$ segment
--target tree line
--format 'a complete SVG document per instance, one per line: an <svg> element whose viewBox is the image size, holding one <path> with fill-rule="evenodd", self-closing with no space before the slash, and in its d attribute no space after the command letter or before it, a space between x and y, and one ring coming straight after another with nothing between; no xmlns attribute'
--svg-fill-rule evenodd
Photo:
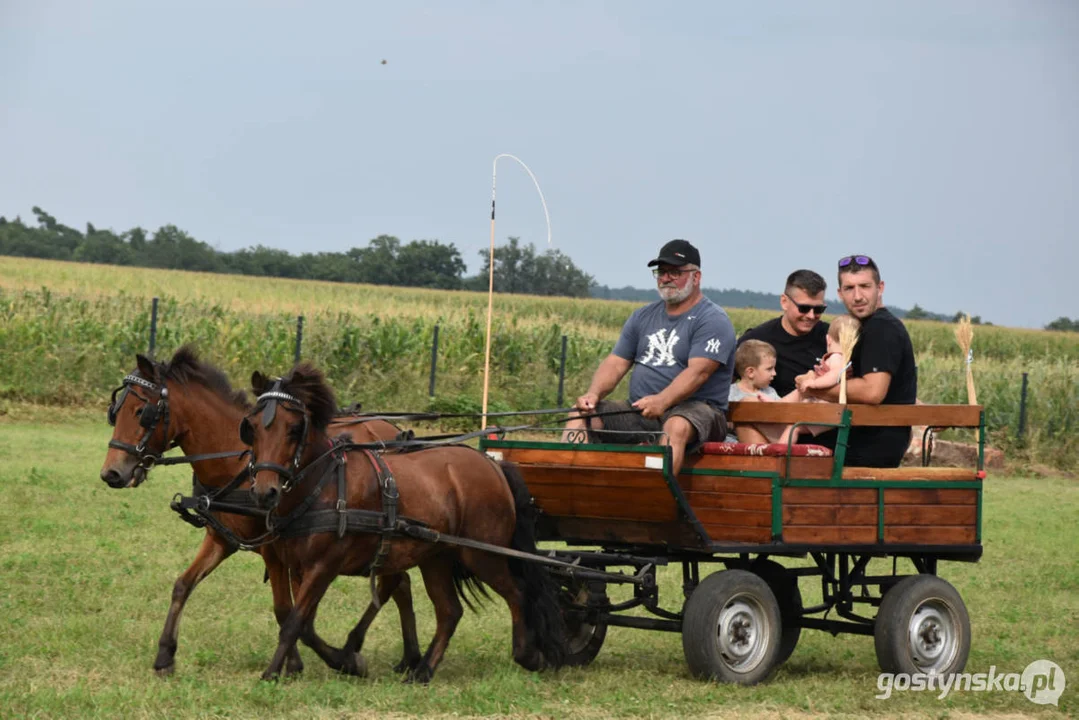
<svg viewBox="0 0 1079 720"><path fill-rule="evenodd" d="M11 221L0 215L0 255L18 256L108 264L353 283L487 291L490 265L489 251L480 250L481 268L476 275L466 276L467 268L456 245L435 240L415 240L405 243L391 235L379 235L363 247L354 247L345 252L292 253L260 245L231 252L221 252L170 223L151 233L140 227L119 233L87 223L85 233L63 224L40 207L32 207L37 226L26 225L18 216ZM539 254L532 243L523 246L518 238L510 237L505 245L495 247L494 288L496 292L554 296L587 297L644 302L656 299L655 288L598 286L593 277L576 266L568 256L554 248ZM745 290L703 288L704 294L722 306L780 310L779 295ZM916 305L909 310L891 308L898 317L956 322L965 314L961 311L951 315L930 312ZM1046 325L1044 329L1079 332L1079 319L1061 317ZM973 314L972 324L992 324Z"/></svg>
<svg viewBox="0 0 1079 720"><path fill-rule="evenodd" d="M61 223L54 217L35 205L36 227L27 224L17 217L12 221L0 216L0 255L4 255L120 265L288 278L460 290L487 290L490 265L489 251L480 251L481 269L475 276L466 276L466 266L456 245L435 240L415 240L405 243L387 234L372 239L366 247L354 247L346 252L310 252L297 255L260 245L231 252L221 252L170 223L151 233L140 227L119 233L87 223L85 233ZM495 291L500 292L589 297L594 278L580 269L562 252L553 248L539 254L532 244L522 245L518 238L510 238L506 245L495 247Z"/></svg>

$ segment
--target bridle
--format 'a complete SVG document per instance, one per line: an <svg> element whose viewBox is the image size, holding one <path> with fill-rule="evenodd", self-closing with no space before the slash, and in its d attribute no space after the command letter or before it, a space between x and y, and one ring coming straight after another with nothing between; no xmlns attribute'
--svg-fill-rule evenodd
<svg viewBox="0 0 1079 720"><path fill-rule="evenodd" d="M107 414L109 425L115 427L118 414L129 394L133 395L145 403L139 418L139 424L145 432L136 445L110 439L108 447L122 450L138 458L138 466L148 471L161 461L163 453L168 451L171 447L168 440L169 416L168 389L164 384L158 385L133 372L124 377L122 385L113 391ZM165 447L159 452L147 450L148 443L162 420L164 424ZM139 388L158 394L158 402L154 404L139 392Z"/></svg>
<svg viewBox="0 0 1079 720"><path fill-rule="evenodd" d="M254 411L240 422L240 436L242 441L249 446L253 444L254 434L250 418L261 411L261 422L264 428L269 428L274 422L279 404L294 412L300 413L303 418L302 432L291 462L288 467L273 462L258 462L253 452L248 467L252 480L259 471L268 470L275 472L281 479L283 492L288 492L301 478L300 463L306 448L310 419L310 415L304 403L299 399L280 390L282 380L278 379L270 390L258 396Z"/></svg>

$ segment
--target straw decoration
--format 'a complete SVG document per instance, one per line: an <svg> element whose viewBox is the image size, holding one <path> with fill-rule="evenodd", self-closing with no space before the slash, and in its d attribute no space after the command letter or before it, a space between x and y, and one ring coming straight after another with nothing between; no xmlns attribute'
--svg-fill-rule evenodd
<svg viewBox="0 0 1079 720"><path fill-rule="evenodd" d="M968 404L977 405L977 399L972 370L972 363L973 357L972 348L973 331L969 315L964 315L957 324L955 330L955 335L966 363L966 379L968 398Z"/></svg>
<svg viewBox="0 0 1079 720"><path fill-rule="evenodd" d="M840 387L838 400L840 404L846 404L847 400L847 374L846 369L850 364L853 351L859 339L860 334L857 323L851 322L842 324L838 331L840 349L844 369L841 374L840 379Z"/></svg>

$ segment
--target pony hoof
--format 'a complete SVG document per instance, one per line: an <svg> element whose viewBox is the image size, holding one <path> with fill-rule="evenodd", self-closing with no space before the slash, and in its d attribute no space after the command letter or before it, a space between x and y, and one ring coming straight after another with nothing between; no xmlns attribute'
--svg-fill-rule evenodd
<svg viewBox="0 0 1079 720"><path fill-rule="evenodd" d="M395 673L400 674L414 670L421 662L422 658L411 658L404 657L392 668Z"/></svg>
<svg viewBox="0 0 1079 720"><path fill-rule="evenodd" d="M279 678L279 674L275 672L265 671L261 676L261 680L265 682L277 682Z"/></svg>
<svg viewBox="0 0 1079 720"><path fill-rule="evenodd" d="M302 663L297 666L293 667L286 667L284 674L286 678L296 677L300 677L304 671L304 667Z"/></svg>
<svg viewBox="0 0 1079 720"><path fill-rule="evenodd" d="M162 678L167 678L173 676L175 669L175 662L162 667L154 667L154 672L157 677Z"/></svg>
<svg viewBox="0 0 1079 720"><path fill-rule="evenodd" d="M351 676L362 678L368 677L368 669L366 661L361 653L353 653L350 657L343 665L342 672Z"/></svg>
<svg viewBox="0 0 1079 720"><path fill-rule="evenodd" d="M404 680L405 683L413 684L416 683L427 685L431 680L433 676L433 671L425 664L421 664L409 671Z"/></svg>

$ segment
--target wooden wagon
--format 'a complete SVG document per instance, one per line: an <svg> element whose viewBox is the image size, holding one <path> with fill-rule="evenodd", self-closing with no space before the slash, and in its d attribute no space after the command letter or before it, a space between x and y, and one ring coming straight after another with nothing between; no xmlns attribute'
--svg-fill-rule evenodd
<svg viewBox="0 0 1079 720"><path fill-rule="evenodd" d="M887 672L951 673L963 670L970 648L970 618L956 589L937 575L939 560L976 562L981 555L984 413L979 405L876 406L824 404L732 403L731 421L838 426L835 452L816 446L707 444L702 454L688 457L678 478L672 476L668 449L658 445L611 445L484 439L480 447L493 457L518 463L540 512L539 539L567 544L551 552L579 569L559 572L571 637L571 662L586 665L599 653L610 625L681 632L686 659L694 675L748 684L762 680L792 653L803 628L873 635L880 667ZM976 467L847 468L843 461L851 426L909 426L979 428L980 447ZM674 609L661 606L655 568L672 563L682 564L684 597ZM823 600L814 606L803 606L800 581L819 581ZM632 586L633 598L613 603L606 592L613 577ZM891 557L891 573L870 574L869 560ZM789 568L770 557L809 558L813 563ZM722 563L726 568L701 578L701 563ZM910 559L917 574L900 575L899 558Z"/></svg>

